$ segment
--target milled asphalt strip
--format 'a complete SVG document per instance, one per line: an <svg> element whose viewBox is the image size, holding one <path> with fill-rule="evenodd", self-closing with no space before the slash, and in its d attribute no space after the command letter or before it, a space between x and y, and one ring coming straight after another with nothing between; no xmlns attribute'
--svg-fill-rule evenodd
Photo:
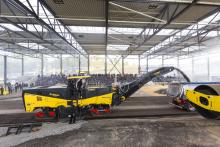
<svg viewBox="0 0 220 147"><path fill-rule="evenodd" d="M6 99L0 100L0 102L7 101L5 102L14 101L22 101L22 99L20 98L13 98L9 99Z"/></svg>
<svg viewBox="0 0 220 147"><path fill-rule="evenodd" d="M0 114L12 114L19 113L23 113L26 111L23 109L3 109L5 110L0 110Z"/></svg>
<svg viewBox="0 0 220 147"><path fill-rule="evenodd" d="M0 97L0 102L2 100L6 100L17 99L21 99L21 96L15 96L13 97L1 98Z"/></svg>
<svg viewBox="0 0 220 147"><path fill-rule="evenodd" d="M121 106L117 108L118 107L116 107L111 110L138 110L136 109L140 110L140 109L142 110L147 109L145 110L152 109L166 109L171 107L168 105L154 105L152 106ZM0 114L7 114L20 113L25 112L24 109L3 109L1 110L0 108Z"/></svg>
<svg viewBox="0 0 220 147"><path fill-rule="evenodd" d="M168 104L166 105L153 105L139 106L121 106L112 108L112 110L130 110L145 109L164 109L171 108Z"/></svg>

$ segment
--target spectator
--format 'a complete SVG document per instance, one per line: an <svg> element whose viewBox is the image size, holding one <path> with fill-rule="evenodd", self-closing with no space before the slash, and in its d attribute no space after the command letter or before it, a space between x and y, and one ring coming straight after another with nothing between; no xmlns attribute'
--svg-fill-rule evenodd
<svg viewBox="0 0 220 147"><path fill-rule="evenodd" d="M3 95L4 93L4 89L2 85L0 88L0 95Z"/></svg>
<svg viewBox="0 0 220 147"><path fill-rule="evenodd" d="M8 88L9 94L12 94L12 86L10 82L7 84Z"/></svg>
<svg viewBox="0 0 220 147"><path fill-rule="evenodd" d="M106 85L110 85L115 82L114 81L115 77L117 77L117 81L122 83L127 82L131 82L136 79L137 75L131 74L123 74L125 75L117 74L119 75L111 74L92 74L90 79L89 77L87 80L88 85L98 85L102 86ZM67 77L64 75L53 75L53 74L47 77L46 76L42 77L38 76L36 81L35 84L37 86L50 86L54 85L58 83L61 83L66 84L67 82ZM78 76L74 74L72 75L68 75L71 76Z"/></svg>

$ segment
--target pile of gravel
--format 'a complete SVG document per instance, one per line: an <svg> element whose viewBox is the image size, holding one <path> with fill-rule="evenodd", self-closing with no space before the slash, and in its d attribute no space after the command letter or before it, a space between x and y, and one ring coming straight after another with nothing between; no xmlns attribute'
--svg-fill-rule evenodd
<svg viewBox="0 0 220 147"><path fill-rule="evenodd" d="M81 128L81 126L86 122L84 121L78 121L74 124L70 124L64 123L58 122L60 123L47 123L43 124L42 128L38 131L30 133L27 132L16 135L12 134L8 136L1 136L6 133L7 129L8 128L0 128L0 147L8 147L17 145L25 142L31 140L38 138L42 138L48 136L62 134L68 131L76 130L77 129Z"/></svg>

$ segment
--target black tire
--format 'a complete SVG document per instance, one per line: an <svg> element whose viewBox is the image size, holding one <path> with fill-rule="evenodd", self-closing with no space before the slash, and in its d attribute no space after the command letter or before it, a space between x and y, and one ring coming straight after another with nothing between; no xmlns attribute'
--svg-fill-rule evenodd
<svg viewBox="0 0 220 147"><path fill-rule="evenodd" d="M220 115L219 113L208 110L205 109L196 105L193 105L196 109L199 114L200 114L204 117L208 119L217 119ZM195 89L195 91L208 95L216 95L218 94L214 91L212 90L214 89L206 89L208 90L204 89Z"/></svg>
<svg viewBox="0 0 220 147"><path fill-rule="evenodd" d="M216 113L205 109L197 106L194 106L198 112L200 114L204 117L208 119L217 119L219 116L220 115Z"/></svg>

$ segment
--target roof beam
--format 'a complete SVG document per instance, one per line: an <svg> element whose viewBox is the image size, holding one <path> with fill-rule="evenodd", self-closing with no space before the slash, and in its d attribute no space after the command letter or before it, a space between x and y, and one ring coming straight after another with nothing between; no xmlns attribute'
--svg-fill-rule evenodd
<svg viewBox="0 0 220 147"><path fill-rule="evenodd" d="M63 19L59 19L59 17L57 17L55 12L49 7L51 6L48 6L46 2L44 0L40 0L40 3L47 8L54 17L55 20L59 20L59 21L64 27L73 38L76 38L69 28L66 26L62 20ZM85 49L83 49L86 53L87 53ZM87 59L87 56L83 56L86 57ZM77 43L79 44L78 41Z"/></svg>
<svg viewBox="0 0 220 147"><path fill-rule="evenodd" d="M191 46L199 44L212 38L212 37L205 40L203 40L204 38L205 37L201 38L200 41L199 39L197 43L193 43L183 47L184 48L175 49L177 50L168 51L167 53L175 52L188 47L192 47ZM219 26L212 28L208 30L200 32L198 35L200 36L204 35L205 36L210 32L219 28ZM159 53L161 53L159 52L167 49L171 47L171 45L170 47L169 45L165 47L160 49L159 51L155 51L155 52L149 54L149 55L153 55ZM177 42L173 44L172 45L172 46L176 46L181 43L183 43L183 42L193 38L194 37L195 38L198 36L193 36L193 37L189 37L185 39L183 39L185 40L181 42Z"/></svg>
<svg viewBox="0 0 220 147"><path fill-rule="evenodd" d="M130 46L127 50L127 55L123 57L125 58L129 55L134 51L140 47L152 38L162 30L168 26L172 21L176 19L190 8L199 0L193 0L193 2L192 3L188 5L176 14L176 11L173 12L173 14L167 22L167 23L160 27L159 26L158 24L157 28L154 28L153 33L153 34L148 37L144 38L143 42L139 43L137 46L133 47ZM178 9L178 4L176 8ZM142 31L141 34L143 33Z"/></svg>
<svg viewBox="0 0 220 147"><path fill-rule="evenodd" d="M143 13L139 11L135 10L132 9L118 4L111 2L108 3L117 7L119 7L126 10L133 12L146 17L157 20L161 22L165 23L167 22L161 19L159 19L150 15Z"/></svg>
<svg viewBox="0 0 220 147"><path fill-rule="evenodd" d="M128 21L116 20L108 19L108 22L111 23L121 23L140 24L167 24L164 22L157 22L153 21L155 22L149 21ZM59 21L63 20L78 21L83 21L100 22L105 22L105 19L98 19L76 18L62 18L58 17L60 18L54 18L56 20L61 20ZM0 18L18 18L23 19L21 18L26 19L35 19L34 17L26 16L22 16L6 15L0 15ZM169 24L174 25L193 25L198 23L196 22L191 21L193 22L186 21L188 22L181 21L183 22L172 22ZM210 26L214 25L216 26L220 25L220 24L210 24L204 23L200 25L212 25ZM52 19L52 18L48 17L51 19Z"/></svg>
<svg viewBox="0 0 220 147"><path fill-rule="evenodd" d="M110 1L124 2L128 2L143 3L159 3L157 4L164 3L179 4L191 4L192 2L192 0L112 0ZM215 6L220 6L220 2L211 2L208 0L204 1L200 1L196 2L196 5L200 5Z"/></svg>
<svg viewBox="0 0 220 147"><path fill-rule="evenodd" d="M73 44L66 40L68 39L65 38L65 34L63 35L62 35L59 33L46 22L37 15L39 14L36 14L36 13L33 9L31 4L29 0L26 0L26 3L27 1L30 7L29 9L24 3L23 3L19 0L14 0L14 3L19 6L29 14L30 16L36 18L34 19L40 23L38 24L42 24L41 25L46 27L48 29L55 34L65 42L71 46L76 52L86 57L84 53L76 48L77 47L73 46ZM41 3L42 3L42 1L38 1ZM50 21L49 18L48 20Z"/></svg>
<svg viewBox="0 0 220 147"><path fill-rule="evenodd" d="M1 39L0 40L2 42L4 42L8 44L12 45L19 48L16 48L20 50L21 51L25 51L33 53L31 54L40 53L36 50L33 50L29 48L25 47L24 47L13 42ZM15 52L15 50L12 51ZM21 52L20 54L22 54ZM7 51L7 50L6 49L6 51Z"/></svg>
<svg viewBox="0 0 220 147"><path fill-rule="evenodd" d="M214 31L214 30L219 28L220 26L220 25L216 25L211 23L214 18L218 15L220 14L218 12L215 17L204 27L199 29L200 30L196 29L190 29L188 34L187 35L182 38L181 38L177 41L179 42L175 44L172 44L173 47L175 45L176 47L177 44L185 42L190 39L193 38L193 36L189 36L191 34L189 34L191 31L192 30L197 30L197 32L198 34L196 35L199 36L209 33L210 31ZM202 20L205 17L207 17L219 11L220 9L220 8L218 8L216 9L205 16L204 16L198 20ZM181 32L181 30L177 32L170 36L166 37L163 41L164 41L171 37L176 35L176 34ZM172 46L170 46L166 48L163 47L160 49L153 52L155 53L159 51L161 51L170 47ZM187 46L188 47L192 45L198 44L198 42ZM213 28L206 28L208 27L212 26L211 27ZM179 40L183 39L183 41L179 41ZM199 23L195 24L195 25L199 25L197 24ZM198 31L200 31L202 32L198 32ZM203 36L202 40L204 38ZM153 54L151 53L150 53L151 55ZM201 38L200 40L202 41ZM194 38L195 37L196 37L195 35Z"/></svg>
<svg viewBox="0 0 220 147"><path fill-rule="evenodd" d="M38 32L36 33L31 32L33 31L28 30L28 24L26 23L27 24L23 24L19 23L21 24L16 23L10 19L9 19L6 17L1 17L0 19L1 19L11 24L25 32L29 34L35 38L39 40L44 41L46 43L47 43L56 48L59 50L61 49L61 48L53 44L53 42L50 42L45 39L44 39L42 34L44 27L43 25L39 23L39 26L40 24L42 28L42 32L39 32L37 31L39 30L35 30ZM24 12L20 10L19 10L18 6L14 6L17 5L11 2L13 1L8 1L4 0L3 2L4 2L10 12L15 16L16 16L16 12L13 11L15 11L14 8L17 10L22 12L23 14ZM19 17L15 19L18 20L16 21L20 22L20 17ZM56 50L52 49L54 50L49 49L53 52L53 51L56 52ZM68 54L71 54L69 53L64 50L62 50ZM30 19L26 19L26 22L30 21L28 20ZM33 17L33 16L31 17L30 15L31 21ZM36 29L35 27L34 24L32 24L34 27ZM13 32L15 31L11 30L9 30ZM27 17L26 15L25 17Z"/></svg>

